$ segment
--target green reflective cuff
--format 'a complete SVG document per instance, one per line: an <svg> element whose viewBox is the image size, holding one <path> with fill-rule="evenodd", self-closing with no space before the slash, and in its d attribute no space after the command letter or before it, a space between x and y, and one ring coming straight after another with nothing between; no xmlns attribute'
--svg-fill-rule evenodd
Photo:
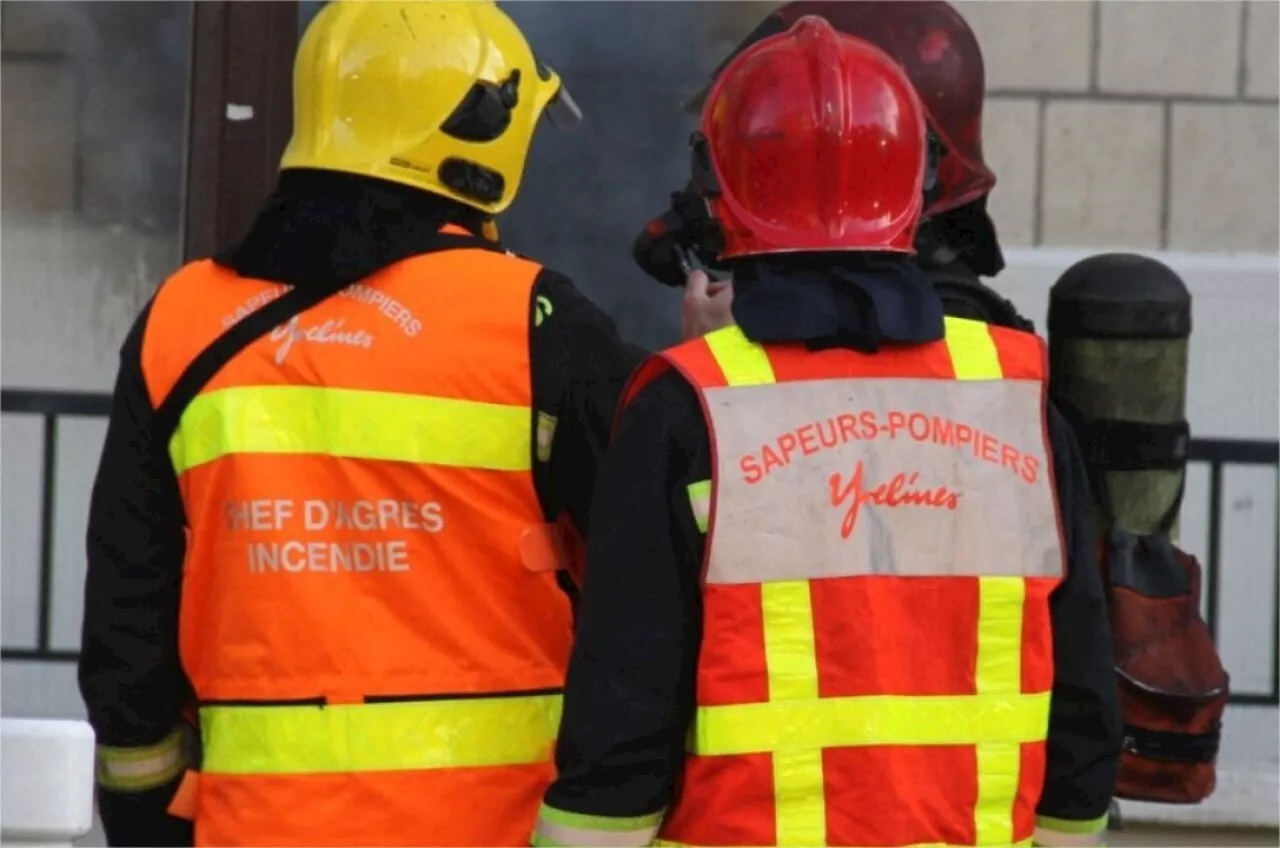
<svg viewBox="0 0 1280 848"><path fill-rule="evenodd" d="M1109 818L1107 814L1098 818L1089 820L1070 820L1038 815L1032 845L1047 848L1099 848L1106 845L1105 838Z"/></svg>
<svg viewBox="0 0 1280 848"><path fill-rule="evenodd" d="M186 769L187 764L181 729L176 729L160 742L147 746L127 747L97 746L96 777L98 784L108 790L127 792L141 792L169 783Z"/></svg>
<svg viewBox="0 0 1280 848"><path fill-rule="evenodd" d="M659 825L663 817L663 811L648 815L632 817L611 817L580 814L565 811L543 804L539 812L540 819L569 827L609 831L625 831L642 829Z"/></svg>
<svg viewBox="0 0 1280 848"><path fill-rule="evenodd" d="M1070 820L1044 816L1036 816L1036 826L1063 833L1084 834L1092 834L1106 830L1109 819L1109 814L1104 814L1103 816L1089 820Z"/></svg>
<svg viewBox="0 0 1280 848"><path fill-rule="evenodd" d="M656 835L664 814L660 812L649 815L632 817L613 817L578 814L557 809L544 804L541 808L535 830L531 838L531 844L535 846L591 846L595 848L649 845Z"/></svg>

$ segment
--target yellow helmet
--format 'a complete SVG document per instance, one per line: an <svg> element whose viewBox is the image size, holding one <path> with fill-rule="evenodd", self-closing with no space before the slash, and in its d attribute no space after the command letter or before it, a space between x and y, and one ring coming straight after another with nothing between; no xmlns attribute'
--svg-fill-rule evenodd
<svg viewBox="0 0 1280 848"><path fill-rule="evenodd" d="M494 215L506 209L516 196L537 121L544 111L557 126L576 127L582 116L558 75L537 60L520 29L492 0L419 0L415 2L333 0L311 21L301 42L294 67L294 133L281 160L281 168L315 168L373 176L434 192Z"/></svg>

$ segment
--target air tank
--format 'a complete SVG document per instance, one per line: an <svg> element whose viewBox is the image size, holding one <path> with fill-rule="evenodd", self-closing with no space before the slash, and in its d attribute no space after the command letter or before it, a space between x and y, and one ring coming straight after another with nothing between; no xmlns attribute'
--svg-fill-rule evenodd
<svg viewBox="0 0 1280 848"><path fill-rule="evenodd" d="M1076 429L1093 482L1097 531L1105 538L1115 528L1138 537L1173 534L1184 481L1187 438L1185 420L1189 337L1191 332L1191 294L1175 271L1153 259L1133 254L1111 253L1090 257L1071 266L1051 288L1049 314L1051 394Z"/></svg>

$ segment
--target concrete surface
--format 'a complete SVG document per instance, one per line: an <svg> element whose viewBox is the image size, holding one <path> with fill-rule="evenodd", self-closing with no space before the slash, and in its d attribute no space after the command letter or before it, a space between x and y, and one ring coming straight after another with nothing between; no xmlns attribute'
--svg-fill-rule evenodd
<svg viewBox="0 0 1280 848"><path fill-rule="evenodd" d="M1239 830L1208 828L1151 828L1131 826L1119 831L1109 831L1107 845L1112 846L1201 846L1214 846L1220 848L1231 846L1280 846L1280 831L1273 829Z"/></svg>

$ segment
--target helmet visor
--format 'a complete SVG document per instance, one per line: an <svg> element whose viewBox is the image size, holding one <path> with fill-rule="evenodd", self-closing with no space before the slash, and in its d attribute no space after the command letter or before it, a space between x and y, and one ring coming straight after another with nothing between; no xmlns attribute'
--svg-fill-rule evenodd
<svg viewBox="0 0 1280 848"><path fill-rule="evenodd" d="M551 124L559 129L569 130L576 129L581 123L583 115L580 108L562 81L560 86L549 102L544 112Z"/></svg>
<svg viewBox="0 0 1280 848"><path fill-rule="evenodd" d="M559 129L571 130L579 127L583 116L580 108L568 90L563 78L556 73L552 68L545 64L535 54L534 59L536 71L540 81L544 84L554 84L556 89L543 112L551 124Z"/></svg>

